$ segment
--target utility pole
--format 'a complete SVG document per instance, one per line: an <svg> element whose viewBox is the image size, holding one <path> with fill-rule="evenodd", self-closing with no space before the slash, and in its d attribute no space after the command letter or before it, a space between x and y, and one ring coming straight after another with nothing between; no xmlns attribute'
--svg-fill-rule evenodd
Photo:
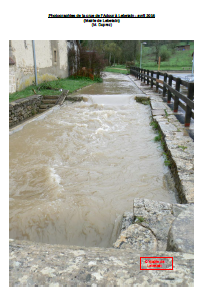
<svg viewBox="0 0 203 291"><path fill-rule="evenodd" d="M35 50L35 42L36 41L32 40L33 50L34 63L35 75L35 80L36 86L38 86L37 75L36 59Z"/></svg>

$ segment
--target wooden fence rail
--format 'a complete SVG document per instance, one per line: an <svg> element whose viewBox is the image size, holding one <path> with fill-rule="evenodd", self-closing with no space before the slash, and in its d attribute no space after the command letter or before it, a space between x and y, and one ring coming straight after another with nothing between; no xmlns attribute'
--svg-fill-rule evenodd
<svg viewBox="0 0 203 291"><path fill-rule="evenodd" d="M191 118L195 119L194 118L194 82L188 82L169 74L165 73L152 71L144 69L137 67L130 67L130 73L151 87L156 86L156 91L157 93L159 88L162 89L163 98L167 96L167 103L171 104L171 97L174 101L174 109L173 107L174 112L178 112L178 105L185 111L185 127L189 127ZM187 97L180 93L180 86L187 88ZM172 86L172 81L175 81L175 90ZM163 76L163 80L158 79L161 76Z"/></svg>

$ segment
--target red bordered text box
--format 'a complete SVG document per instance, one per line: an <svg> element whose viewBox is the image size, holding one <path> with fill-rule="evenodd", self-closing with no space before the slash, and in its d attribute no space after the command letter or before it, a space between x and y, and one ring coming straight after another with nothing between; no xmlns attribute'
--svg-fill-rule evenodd
<svg viewBox="0 0 203 291"><path fill-rule="evenodd" d="M173 270L173 257L140 257L140 270ZM142 258L147 259L154 259L161 258L162 259L167 258L171 258L172 260L172 268L170 269L163 269L161 268L157 269L153 268L143 269L141 267L141 260Z"/></svg>

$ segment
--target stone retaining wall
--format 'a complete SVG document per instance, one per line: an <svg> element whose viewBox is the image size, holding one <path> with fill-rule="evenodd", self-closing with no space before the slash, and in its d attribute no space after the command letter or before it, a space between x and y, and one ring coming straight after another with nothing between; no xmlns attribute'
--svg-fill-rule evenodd
<svg viewBox="0 0 203 291"><path fill-rule="evenodd" d="M9 127L11 127L18 124L24 120L30 117L31 117L39 112L39 108L41 104L43 97L42 95L34 95L26 98L20 99L17 100L10 103L9 106Z"/></svg>
<svg viewBox="0 0 203 291"><path fill-rule="evenodd" d="M10 128L17 125L23 121L39 113L40 105L42 104L43 96L44 95L34 95L28 97L16 100L10 103L9 104L9 128ZM61 105L62 105L65 100L68 100L73 102L82 101L84 97L74 97L68 96L69 90L63 90L60 96L57 95L58 100L56 104Z"/></svg>

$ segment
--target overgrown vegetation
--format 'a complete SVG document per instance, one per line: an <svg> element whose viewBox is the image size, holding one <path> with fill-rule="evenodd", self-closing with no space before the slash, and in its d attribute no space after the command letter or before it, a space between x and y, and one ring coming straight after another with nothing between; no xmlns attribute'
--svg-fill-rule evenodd
<svg viewBox="0 0 203 291"><path fill-rule="evenodd" d="M70 49L69 53L70 59L70 74L73 78L77 78L84 77L92 79L90 80L95 80L101 82L101 74L106 64L103 54L96 52L98 51L92 50L88 50L83 46L79 45L76 51L74 48Z"/></svg>

